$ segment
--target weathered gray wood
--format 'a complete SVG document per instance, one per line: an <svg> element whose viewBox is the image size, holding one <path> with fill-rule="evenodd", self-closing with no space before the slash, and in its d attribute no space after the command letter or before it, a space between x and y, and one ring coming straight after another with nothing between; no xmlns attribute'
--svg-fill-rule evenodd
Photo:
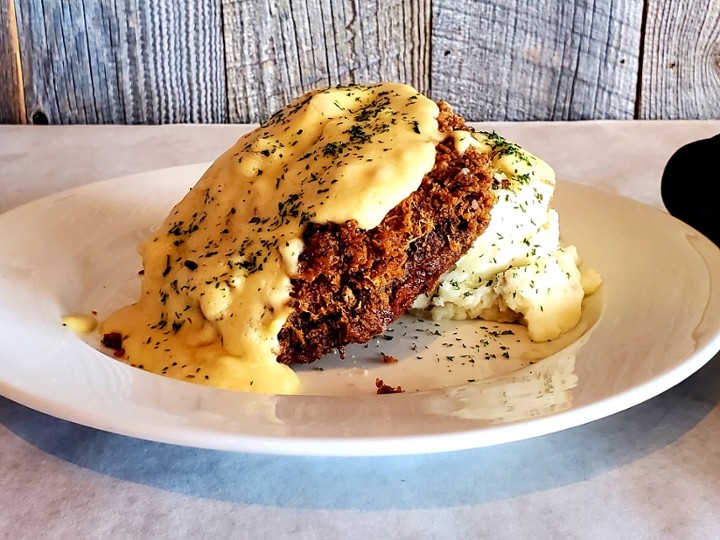
<svg viewBox="0 0 720 540"><path fill-rule="evenodd" d="M639 110L641 118L656 119L695 119L720 118L720 0L656 0L649 3L644 43L640 105Z"/></svg>
<svg viewBox="0 0 720 540"><path fill-rule="evenodd" d="M432 27L432 96L448 101L470 120L555 120L601 118L633 118L635 106L642 13L642 3L637 0L578 0L563 2L548 0L438 0L433 2Z"/></svg>
<svg viewBox="0 0 720 540"><path fill-rule="evenodd" d="M291 99L306 91L320 86L384 80L395 80L412 84L422 91L429 90L429 0L310 0L306 2L292 2L288 0L223 0L223 17L228 84L229 116L231 121L252 122L263 120Z"/></svg>
<svg viewBox="0 0 720 540"><path fill-rule="evenodd" d="M220 11L218 3L212 0L167 2L163 0L128 2L121 0L18 0L18 23L28 117L40 123L44 116L52 123L132 123L217 122L226 120L226 101Z"/></svg>
<svg viewBox="0 0 720 540"><path fill-rule="evenodd" d="M101 123L135 123L260 121L294 97L314 87L342 83L397 80L408 82L437 98L445 99L470 120L551 120L603 118L720 118L720 0L574 0L566 2L543 0L197 0L0 0L0 122ZM22 69L18 69L15 54L19 49ZM9 11L16 7L17 25Z"/></svg>
<svg viewBox="0 0 720 540"><path fill-rule="evenodd" d="M18 68L18 64L16 55L18 51L17 29L14 11L14 4L10 2L0 2L0 123L16 124L25 122L24 107L21 82L21 74Z"/></svg>

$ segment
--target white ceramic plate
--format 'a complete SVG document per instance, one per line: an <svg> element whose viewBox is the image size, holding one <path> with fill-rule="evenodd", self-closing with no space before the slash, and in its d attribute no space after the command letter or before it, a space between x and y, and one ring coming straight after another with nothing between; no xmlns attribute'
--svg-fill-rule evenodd
<svg viewBox="0 0 720 540"><path fill-rule="evenodd" d="M139 288L137 242L165 217L169 209L203 173L205 164L156 171L85 186L30 203L0 217L0 393L22 404L72 422L141 438L192 446L263 453L322 455L391 455L457 450L524 439L575 426L621 411L661 393L699 369L720 347L720 250L695 231L662 212L626 199L571 183L559 183L553 207L559 209L564 241L577 245L586 265L598 270L605 281L599 293L587 299L580 326L551 345L531 345L520 328L476 322L438 325L407 318L369 346L350 348L345 362L332 358L300 371L307 396L281 396L237 393L171 380L126 366L99 351L97 336L78 337L60 323L63 315L97 310L100 317L134 298ZM374 395L375 377L407 390L402 394ZM379 360L381 352L398 357L399 363L385 364Z"/></svg>

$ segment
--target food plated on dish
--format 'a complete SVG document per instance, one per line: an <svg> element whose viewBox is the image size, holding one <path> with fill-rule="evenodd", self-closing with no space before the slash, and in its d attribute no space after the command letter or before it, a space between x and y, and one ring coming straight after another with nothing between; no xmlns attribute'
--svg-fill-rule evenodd
<svg viewBox="0 0 720 540"><path fill-rule="evenodd" d="M347 346L345 361L332 354L311 365L292 365L303 385L298 396L229 391L164 377L125 365L99 344L99 332L79 335L59 323L62 315L97 312L98 321L138 298L140 261L136 243L152 235L171 207L185 195L211 164L204 163L144 172L55 193L0 215L0 227L14 233L0 237L0 320L0 394L29 407L80 424L145 439L202 447L255 452L324 455L381 455L436 452L491 445L537 436L602 418L647 400L683 380L714 356L720 346L720 252L712 243L666 213L607 191L558 180L552 204L561 217L564 242L578 246L587 265L597 269L604 281L601 289L585 300L579 325L550 342L531 342L524 326L471 320L421 320L404 314L387 332L365 345ZM375 396L375 378L406 392L389 396ZM380 352L397 357L398 363L383 363ZM496 343L511 349L490 351Z"/></svg>
<svg viewBox="0 0 720 540"><path fill-rule="evenodd" d="M583 298L601 283L595 272L580 272L576 248L559 244L558 214L549 207L555 187L554 171L540 159L494 133L475 132L443 102L436 103L404 84L385 83L361 86L341 86L313 91L295 100L220 156L154 233L141 242L142 291L138 301L111 314L100 326L104 345L114 350L114 356L133 366L168 377L230 389L274 393L299 393L301 380L289 365L310 363L335 350L379 336L406 311L436 320L479 318L492 321L520 321L527 325L530 339L541 342L553 339L579 323ZM377 381L378 392L392 388Z"/></svg>

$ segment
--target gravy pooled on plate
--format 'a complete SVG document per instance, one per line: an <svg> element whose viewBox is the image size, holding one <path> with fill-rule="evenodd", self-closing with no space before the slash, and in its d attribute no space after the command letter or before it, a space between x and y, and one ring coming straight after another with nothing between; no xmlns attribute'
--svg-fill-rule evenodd
<svg viewBox="0 0 720 540"><path fill-rule="evenodd" d="M184 380L238 390L293 394L299 388L299 379L289 367L277 362L278 334L288 316L292 280L303 247L302 234L308 223L355 221L366 230L377 226L391 209L416 190L435 162L435 147L443 137L437 126L438 106L411 87L393 82L374 85L339 87L310 92L286 106L257 129L240 138L236 144L219 157L187 195L176 205L156 234L141 244L144 271L140 301L114 312L103 324L100 332L118 334L122 339L122 361L152 372Z"/></svg>

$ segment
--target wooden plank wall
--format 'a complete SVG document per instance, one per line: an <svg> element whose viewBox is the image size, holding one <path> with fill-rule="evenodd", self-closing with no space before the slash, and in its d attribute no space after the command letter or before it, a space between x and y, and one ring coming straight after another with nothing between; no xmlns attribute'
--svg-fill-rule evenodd
<svg viewBox="0 0 720 540"><path fill-rule="evenodd" d="M446 99L470 120L526 120L720 118L720 0L339 0L33 0L0 0L0 123L106 123L257 122L293 97L316 86L383 80L407 81L435 98Z"/></svg>
<svg viewBox="0 0 720 540"><path fill-rule="evenodd" d="M641 118L720 118L720 0L656 0L648 2L644 47L646 51L653 51L643 63L639 109Z"/></svg>
<svg viewBox="0 0 720 540"><path fill-rule="evenodd" d="M582 2L557 2L553 0L511 0L503 2L489 2L485 9L467 10L467 3L445 0L437 2L433 12L433 94L437 97L443 96L463 114L473 118L497 117L502 110L504 120L555 120L601 118L634 118L641 36L642 3L630 0L589 0ZM473 100L464 100L466 95L473 95Z"/></svg>
<svg viewBox="0 0 720 540"><path fill-rule="evenodd" d="M381 0L369 1L345 0L310 0L303 3L286 0L272 1L224 0L223 17L225 28L234 30L225 32L226 69L228 83L229 115L231 121L244 121L264 118L298 95L319 86L386 80L396 80L412 84L424 93L430 89L429 55L430 43L426 27L430 17L429 0Z"/></svg>
<svg viewBox="0 0 720 540"><path fill-rule="evenodd" d="M25 119L24 100L22 93L23 84L20 78L20 66L19 57L15 54L19 50L14 4L10 2L4 2L0 1L0 123L23 123Z"/></svg>
<svg viewBox="0 0 720 540"><path fill-rule="evenodd" d="M212 0L151 1L95 0L15 0L20 50L28 121L39 123L149 123L186 122L224 122L227 115L220 7Z"/></svg>

